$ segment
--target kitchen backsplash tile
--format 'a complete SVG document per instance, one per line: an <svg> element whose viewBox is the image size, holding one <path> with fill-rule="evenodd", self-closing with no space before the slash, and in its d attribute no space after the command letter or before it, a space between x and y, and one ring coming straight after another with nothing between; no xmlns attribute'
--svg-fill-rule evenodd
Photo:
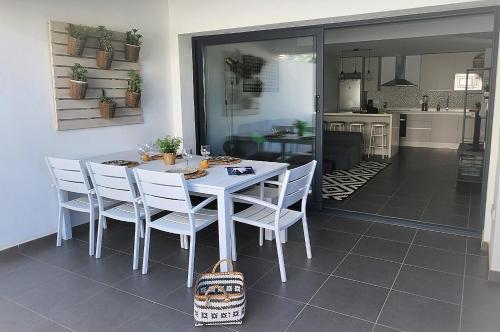
<svg viewBox="0 0 500 332"><path fill-rule="evenodd" d="M400 107L405 108L419 108L421 96L427 94L429 97L429 108L436 108L439 103L442 109L444 109L446 105L446 100L449 95L449 108L454 109L459 108L463 109L464 103L464 91L426 91L422 90L418 87L381 87L381 91L372 92L368 92L368 99L373 99L375 106L382 107L385 101L389 109ZM481 102L483 98L482 94L474 94L468 96L468 108L473 108L476 102Z"/></svg>

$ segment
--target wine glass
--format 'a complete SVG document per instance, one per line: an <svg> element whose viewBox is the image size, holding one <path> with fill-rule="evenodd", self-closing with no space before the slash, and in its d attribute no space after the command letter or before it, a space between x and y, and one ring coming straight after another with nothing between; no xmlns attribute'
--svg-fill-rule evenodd
<svg viewBox="0 0 500 332"><path fill-rule="evenodd" d="M193 158L192 149L188 148L183 148L182 152L182 156L185 161L186 159L186 168L189 168L189 160Z"/></svg>
<svg viewBox="0 0 500 332"><path fill-rule="evenodd" d="M208 158L210 154L210 145L201 145L201 153L204 158L204 159L208 159Z"/></svg>

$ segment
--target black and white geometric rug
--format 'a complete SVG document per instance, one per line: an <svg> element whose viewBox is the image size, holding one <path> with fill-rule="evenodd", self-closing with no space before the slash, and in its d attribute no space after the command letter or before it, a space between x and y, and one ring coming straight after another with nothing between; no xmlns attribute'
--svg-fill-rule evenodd
<svg viewBox="0 0 500 332"><path fill-rule="evenodd" d="M363 161L353 168L348 170L335 170L330 173L323 174L323 198L341 201L345 199L362 186L386 167L390 164L389 163L385 163L370 161Z"/></svg>

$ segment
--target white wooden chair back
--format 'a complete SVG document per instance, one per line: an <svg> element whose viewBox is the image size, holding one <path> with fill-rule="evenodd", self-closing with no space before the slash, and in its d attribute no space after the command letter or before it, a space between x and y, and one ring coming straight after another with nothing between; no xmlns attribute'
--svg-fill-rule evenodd
<svg viewBox="0 0 500 332"><path fill-rule="evenodd" d="M305 208L305 204L307 198L317 162L314 160L306 164L287 171L286 170L277 205L279 209L286 208L295 203L303 199L302 207Z"/></svg>
<svg viewBox="0 0 500 332"><path fill-rule="evenodd" d="M139 190L147 215L149 214L149 207L175 212L187 213L191 214L192 208L191 202L184 177L182 174L177 174L163 173L155 171L151 171L140 169L134 169L134 173Z"/></svg>
<svg viewBox="0 0 500 332"><path fill-rule="evenodd" d="M92 188L87 176L87 173L80 160L74 160L46 157L46 162L54 185L58 191L58 195L62 191L84 194L89 194Z"/></svg>
<svg viewBox="0 0 500 332"><path fill-rule="evenodd" d="M100 208L103 209L102 198L135 203L137 200L138 196L126 166L105 165L103 164L91 162L87 162L87 167L94 186L94 189L98 198Z"/></svg>

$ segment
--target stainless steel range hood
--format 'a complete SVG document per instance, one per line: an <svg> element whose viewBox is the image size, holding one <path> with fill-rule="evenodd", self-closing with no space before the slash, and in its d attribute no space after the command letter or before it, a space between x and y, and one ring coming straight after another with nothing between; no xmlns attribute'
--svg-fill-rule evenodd
<svg viewBox="0 0 500 332"><path fill-rule="evenodd" d="M406 57L404 56L396 56L395 73L395 79L394 79L383 84L381 86L392 87L390 86L405 87L415 86L417 85L405 79L406 61Z"/></svg>

